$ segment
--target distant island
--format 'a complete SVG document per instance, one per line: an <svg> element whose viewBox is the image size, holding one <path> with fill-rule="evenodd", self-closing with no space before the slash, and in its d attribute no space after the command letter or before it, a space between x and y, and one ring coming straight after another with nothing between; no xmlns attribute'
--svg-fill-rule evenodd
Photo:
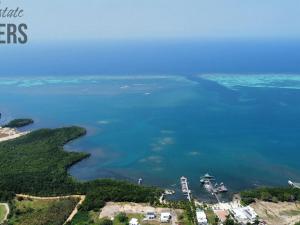
<svg viewBox="0 0 300 225"><path fill-rule="evenodd" d="M16 119L11 121L7 124L2 127L13 128L18 128L26 126L34 123L35 122L31 119L24 118L22 119Z"/></svg>

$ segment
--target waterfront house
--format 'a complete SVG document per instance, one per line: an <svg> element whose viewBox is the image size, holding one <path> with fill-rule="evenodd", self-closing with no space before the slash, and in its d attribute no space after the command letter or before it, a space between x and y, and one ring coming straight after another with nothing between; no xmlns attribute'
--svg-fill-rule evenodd
<svg viewBox="0 0 300 225"><path fill-rule="evenodd" d="M163 223L167 223L170 222L171 218L171 213L167 212L162 212L164 213L161 213L160 221Z"/></svg>

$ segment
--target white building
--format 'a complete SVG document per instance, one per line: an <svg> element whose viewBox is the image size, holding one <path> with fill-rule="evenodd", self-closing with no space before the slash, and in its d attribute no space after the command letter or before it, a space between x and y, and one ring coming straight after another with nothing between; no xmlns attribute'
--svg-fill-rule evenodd
<svg viewBox="0 0 300 225"><path fill-rule="evenodd" d="M231 212L236 220L240 223L245 224L250 223L254 223L257 217L257 215L252 207L248 206L246 207L241 207L232 209Z"/></svg>
<svg viewBox="0 0 300 225"><path fill-rule="evenodd" d="M152 220L156 218L156 214L153 212L147 212L145 216L146 219L148 220Z"/></svg>
<svg viewBox="0 0 300 225"><path fill-rule="evenodd" d="M196 214L198 225L207 225L208 223L205 212L203 210L197 209L196 212Z"/></svg>
<svg viewBox="0 0 300 225"><path fill-rule="evenodd" d="M139 219L133 218L132 218L129 223L129 225L139 225L138 220Z"/></svg>
<svg viewBox="0 0 300 225"><path fill-rule="evenodd" d="M170 222L171 218L171 214L168 212L164 212L162 213L161 214L160 220L162 223L166 223Z"/></svg>

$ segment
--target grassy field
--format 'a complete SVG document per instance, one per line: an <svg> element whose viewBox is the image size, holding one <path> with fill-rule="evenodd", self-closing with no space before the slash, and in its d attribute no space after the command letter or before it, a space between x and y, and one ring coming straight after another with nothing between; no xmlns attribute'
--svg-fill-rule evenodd
<svg viewBox="0 0 300 225"><path fill-rule="evenodd" d="M285 216L283 215L290 216L295 216L300 215L300 210L287 210L283 211L279 214L281 215Z"/></svg>
<svg viewBox="0 0 300 225"><path fill-rule="evenodd" d="M25 199L13 200L13 217L9 220L10 224L19 225L60 225L64 223L75 207L79 200L75 198L66 198L68 199L52 200L33 200Z"/></svg>
<svg viewBox="0 0 300 225"><path fill-rule="evenodd" d="M71 225L101 225L105 218L101 219L99 219L99 212L89 211L91 212L79 212L72 221ZM126 225L133 218L137 218L139 222L139 224L144 225L161 225L161 223L157 220L147 221L143 221L144 218L144 214L139 214L135 213L137 214L126 214L127 218L128 216L128 220L129 221L121 223L116 217L113 221L113 225ZM192 225L188 220L187 218L183 218L183 219L180 224L188 225ZM168 225L168 223L164 223L164 225ZM111 218L107 218L105 219L109 219Z"/></svg>
<svg viewBox="0 0 300 225"><path fill-rule="evenodd" d="M4 218L6 214L6 209L4 205L0 205L0 223L2 223Z"/></svg>
<svg viewBox="0 0 300 225"><path fill-rule="evenodd" d="M193 225L194 224L190 221L186 212L182 213L182 215L179 215L178 221L179 219L179 224L189 225Z"/></svg>
<svg viewBox="0 0 300 225"><path fill-rule="evenodd" d="M216 215L213 211L212 209L209 209L205 210L205 212L206 216L207 214L207 219L209 224L214 224L212 225L216 224L216 220L217 216Z"/></svg>
<svg viewBox="0 0 300 225"><path fill-rule="evenodd" d="M79 211L73 219L71 223L73 225L85 225L94 224L98 224L99 221L95 221L96 217L95 219L93 215L91 215L89 214L93 212L91 211L92 212L83 211Z"/></svg>

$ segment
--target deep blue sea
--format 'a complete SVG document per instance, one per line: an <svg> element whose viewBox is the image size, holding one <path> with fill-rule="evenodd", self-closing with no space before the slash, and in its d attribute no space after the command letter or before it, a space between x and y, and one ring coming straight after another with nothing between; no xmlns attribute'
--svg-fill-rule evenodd
<svg viewBox="0 0 300 225"><path fill-rule="evenodd" d="M28 129L76 125L85 126L89 132L86 136L67 145L67 150L88 152L92 154L90 158L79 163L69 170L72 175L83 180L105 177L111 177L125 179L136 182L141 176L145 183L175 189L179 188L179 179L181 175L188 176L193 193L202 197L206 196L199 184L199 177L207 172L215 176L219 182L223 181L231 192L262 185L286 185L289 179L300 181L300 61L300 44L296 42L253 42L249 41L231 42L155 42L88 44L83 47L73 44L64 44L50 45L34 44L22 47L5 48L5 57L1 53L0 90L0 111L2 115L2 123L14 118L23 117L34 118L35 124Z"/></svg>
<svg viewBox="0 0 300 225"><path fill-rule="evenodd" d="M68 75L89 75L116 74L120 75L135 74L141 75L150 74L190 75L201 73L300 73L300 40L246 40L144 40L113 41L59 42L53 42L29 43L25 45L0 45L0 76L15 75L57 76Z"/></svg>

